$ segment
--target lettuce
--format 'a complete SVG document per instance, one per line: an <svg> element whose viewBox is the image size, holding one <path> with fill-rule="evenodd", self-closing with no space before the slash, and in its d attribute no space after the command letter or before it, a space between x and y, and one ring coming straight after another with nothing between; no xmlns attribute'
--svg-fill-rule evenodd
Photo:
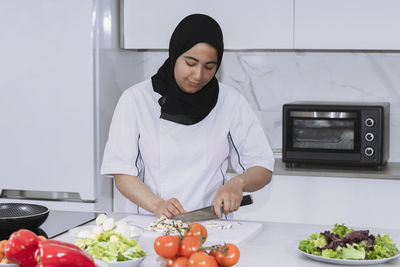
<svg viewBox="0 0 400 267"><path fill-rule="evenodd" d="M324 257L351 260L361 260L368 259L372 260L392 257L398 254L399 251L391 238L385 233L381 235L373 235L369 233L369 230L355 230L347 227L343 224L335 224L332 230L321 233L313 233L305 240L300 241L298 248L302 251L311 254Z"/></svg>
<svg viewBox="0 0 400 267"><path fill-rule="evenodd" d="M331 258L340 258L340 253L339 255L338 251L335 251L331 249L326 249L322 250L321 256Z"/></svg>
<svg viewBox="0 0 400 267"><path fill-rule="evenodd" d="M307 253L319 256L321 256L321 251L317 248L322 248L327 245L327 242L325 238L322 234L314 233L309 236L306 240L302 240L299 245L299 249Z"/></svg>
<svg viewBox="0 0 400 267"><path fill-rule="evenodd" d="M122 261L131 260L136 258L140 258L146 256L146 254L143 250L142 247L138 246L137 241L132 239L127 238L110 230L97 235L96 239L86 238L83 240L79 239L76 241L76 245L81 248L86 250L89 254L95 258L108 262Z"/></svg>
<svg viewBox="0 0 400 267"><path fill-rule="evenodd" d="M341 251L341 257L342 259L351 260L361 260L365 259L366 254L365 249L361 246L356 245L358 244L351 244L353 245L347 244L346 243L346 247L340 249Z"/></svg>
<svg viewBox="0 0 400 267"><path fill-rule="evenodd" d="M380 259L385 258L392 257L399 253L399 251L395 245L392 239L385 233L381 234L383 235L376 235L375 238L373 250L367 252L367 255L369 259Z"/></svg>
<svg viewBox="0 0 400 267"><path fill-rule="evenodd" d="M343 236L354 231L353 229L347 227L343 224L334 224L334 226L331 232L338 235L341 238L345 237Z"/></svg>

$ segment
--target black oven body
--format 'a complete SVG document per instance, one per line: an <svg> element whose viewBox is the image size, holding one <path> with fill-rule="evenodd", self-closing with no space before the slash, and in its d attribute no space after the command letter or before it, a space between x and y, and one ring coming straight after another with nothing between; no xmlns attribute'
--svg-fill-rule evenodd
<svg viewBox="0 0 400 267"><path fill-rule="evenodd" d="M373 166L380 167L386 165L389 155L390 104L388 102L368 103L324 102L294 102L283 105L283 122L282 159L288 167L292 166L296 163L329 164L348 166Z"/></svg>

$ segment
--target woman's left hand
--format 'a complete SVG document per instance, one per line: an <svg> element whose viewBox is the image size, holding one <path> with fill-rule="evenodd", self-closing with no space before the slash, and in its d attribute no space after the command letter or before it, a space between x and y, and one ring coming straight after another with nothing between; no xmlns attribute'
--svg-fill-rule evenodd
<svg viewBox="0 0 400 267"><path fill-rule="evenodd" d="M221 210L221 203L223 206L223 213L226 214L238 210L243 196L243 188L244 184L241 175L234 177L228 181L225 185L221 187L216 196L214 202L214 209L215 213L218 217L222 217Z"/></svg>

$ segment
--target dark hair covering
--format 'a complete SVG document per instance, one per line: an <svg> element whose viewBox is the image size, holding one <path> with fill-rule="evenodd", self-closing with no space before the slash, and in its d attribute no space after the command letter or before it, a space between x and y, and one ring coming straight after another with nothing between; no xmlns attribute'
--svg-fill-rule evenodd
<svg viewBox="0 0 400 267"><path fill-rule="evenodd" d="M169 57L159 69L157 73L152 78L153 90L163 96L158 101L161 107L161 118L185 125L192 125L204 119L211 111L217 103L219 88L218 82L215 75L202 89L195 93L189 93L182 91L176 82L174 75L175 64L178 57L198 43L207 43L212 46L217 50L217 71L221 63L224 48L222 31L218 23L212 18L206 15L200 14L193 14L184 18L176 27L171 37L169 47Z"/></svg>

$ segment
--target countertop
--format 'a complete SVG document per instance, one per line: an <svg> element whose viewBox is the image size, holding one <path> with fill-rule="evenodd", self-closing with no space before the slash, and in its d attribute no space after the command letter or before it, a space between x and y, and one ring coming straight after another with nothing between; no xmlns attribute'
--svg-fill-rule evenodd
<svg viewBox="0 0 400 267"><path fill-rule="evenodd" d="M274 168L274 175L308 176L329 177L361 178L374 179L391 179L400 180L400 162L388 162L386 166L384 166L380 169L365 167L349 167L327 166L320 166L316 165L312 166L301 165L297 165L291 168L287 167L281 158L276 158Z"/></svg>
<svg viewBox="0 0 400 267"><path fill-rule="evenodd" d="M334 266L329 264L318 262L301 255L297 250L298 243L312 233L331 229L333 226L270 222L259 222L263 224L260 233L250 240L238 244L241 254L239 262L236 266L273 266L294 267L299 266L303 267L322 266ZM148 254L149 256L141 263L140 267L150 267L159 266L153 247L154 237L144 235L139 239L139 243ZM386 232L394 239L398 247L400 243L400 229L373 229L369 229L371 233L381 233ZM377 265L381 267L392 266L400 266L400 258ZM74 243L75 239L67 233L57 237L56 239ZM107 215L116 219L122 219L132 214L125 213L111 213ZM354 228L358 229L355 225Z"/></svg>

